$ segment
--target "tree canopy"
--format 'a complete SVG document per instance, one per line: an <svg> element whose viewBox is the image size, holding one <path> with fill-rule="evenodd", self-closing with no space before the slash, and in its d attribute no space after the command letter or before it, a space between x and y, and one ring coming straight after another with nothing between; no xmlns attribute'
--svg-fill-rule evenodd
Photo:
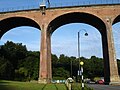
<svg viewBox="0 0 120 90"><path fill-rule="evenodd" d="M14 43L11 41L7 41L5 44L0 46L0 79L15 80L24 81L37 80L38 78L39 66L40 56L40 52L38 51L28 51L25 45L22 45L22 43ZM58 57L54 54L52 54L52 71L53 79L66 79L69 77L74 77L77 81L78 75L79 63L79 59L73 56L70 56L70 57L63 54L62 54ZM85 63L84 66L84 77L87 78L102 77L104 76L104 72L103 59L95 56L91 56L91 58L80 57L80 61L81 60ZM118 68L120 74L120 60L118 60Z"/></svg>

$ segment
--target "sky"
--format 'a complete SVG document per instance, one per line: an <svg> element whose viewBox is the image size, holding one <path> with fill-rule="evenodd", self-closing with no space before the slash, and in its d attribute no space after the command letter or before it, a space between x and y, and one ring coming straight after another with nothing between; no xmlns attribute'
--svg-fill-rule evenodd
<svg viewBox="0 0 120 90"><path fill-rule="evenodd" d="M41 1L46 1L46 5L48 6L47 0L0 0L0 11L4 11L19 10L28 9L39 8L39 5L43 2ZM51 7L59 7L63 6L78 5L82 5L97 4L105 4L116 3L114 4L119 3L120 3L120 0L49 0L51 5Z"/></svg>
<svg viewBox="0 0 120 90"><path fill-rule="evenodd" d="M89 58L92 56L96 56L101 58L103 57L102 52L102 48L101 35L97 29L90 25L82 23L72 23L70 24L64 25L58 28L53 34L51 38L51 41L52 53L57 55L58 57L60 54L64 54L68 56L78 56L78 39L77 35L80 30L80 56L85 56L83 57ZM36 28L31 27L27 26L22 26L20 27L14 28L10 30L4 34L0 41L0 45L2 45L7 41L12 41L16 43L23 43L23 45L26 45L28 50L35 51L40 51L41 33L41 31ZM7 8L9 8L13 6L16 7L20 7L25 4L28 2L30 2L29 5L33 6L38 7L39 3L40 5L41 0L21 0L18 5L18 0L11 0L12 2L11 2L7 0L0 0L0 9ZM120 39L119 41L120 35L120 22L114 25L113 26L113 32L115 47L116 51L116 55L120 60ZM60 0L60 2L57 1L59 0L50 0L52 4L53 3L59 3L64 1L65 0ZM88 36L85 36L84 33L85 33L83 29L87 30ZM81 0L66 0L69 1L76 2ZM86 1L95 1L95 0L83 0ZM109 1L107 0L102 0L103 1ZM97 0L96 1L101 1L99 0ZM14 3L16 6L13 5ZM12 5L10 4L12 3ZM23 3L24 1L24 4Z"/></svg>

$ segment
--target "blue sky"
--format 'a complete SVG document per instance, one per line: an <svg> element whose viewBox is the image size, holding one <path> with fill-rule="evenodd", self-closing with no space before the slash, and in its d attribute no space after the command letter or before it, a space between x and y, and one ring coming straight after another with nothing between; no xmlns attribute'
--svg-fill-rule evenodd
<svg viewBox="0 0 120 90"><path fill-rule="evenodd" d="M102 49L101 36L97 29L87 24L79 23L74 23L70 24L64 25L58 28L53 34L51 40L52 46L51 44L52 49L52 53L57 55L58 57L60 54L64 54L68 56L78 56L77 49L77 34L79 30L85 29L88 33L89 34L88 36L84 36L85 31L81 31L80 34L80 53L81 51L80 56L83 56L89 58L94 55L99 57L103 57L102 54ZM41 50L40 49L40 45L41 31L35 28L26 26L21 26L23 27L19 27L12 29L4 34L0 41L0 45L3 45L7 40L12 41L16 43L22 43L27 46L28 50L37 51ZM11 3L16 5L15 7L24 5L23 4L23 1L26 2L30 2L29 5L39 5L40 2L37 2L42 0L22 0L19 2L19 6L18 4L17 6L19 0L10 0L13 2L11 2L7 0L1 0L0 2L0 8L8 8L13 6L9 6ZM115 45L117 56L117 58L120 58L120 39L119 41L120 35L120 23L116 23L118 24L113 25L113 33L114 37ZM52 4L53 2L53 1L58 3L58 0L50 0L51 2ZM63 2L65 0L60 0L60 2ZM91 0L83 0L86 1L93 1ZM74 0L75 1L80 1L78 0ZM99 0L95 0L97 1L99 1ZM72 2L73 0L71 0ZM6 4L7 2L7 6Z"/></svg>
<svg viewBox="0 0 120 90"><path fill-rule="evenodd" d="M8 10L6 11L13 10L25 9L30 8L39 8L39 6L43 0L0 0L0 11L4 11ZM107 3L108 4L112 2L113 3L120 3L120 0L49 0L51 4L51 6L64 6L75 5L79 5L94 4L102 4ZM47 1L46 4L47 6ZM48 0L44 0L46 1Z"/></svg>

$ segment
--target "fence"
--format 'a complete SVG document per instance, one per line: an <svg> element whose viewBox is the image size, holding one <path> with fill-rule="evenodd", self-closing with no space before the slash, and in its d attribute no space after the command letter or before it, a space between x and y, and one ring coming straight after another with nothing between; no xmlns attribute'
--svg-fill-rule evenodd
<svg viewBox="0 0 120 90"><path fill-rule="evenodd" d="M64 7L81 6L85 6L100 5L107 5L116 4L120 4L120 0L96 0L92 1L94 0L91 0L87 1L89 0L85 1L81 0L80 2L80 0L78 1L72 0L75 2L69 2L71 1L67 2L59 2L58 0L58 3L50 2L50 7L49 6L47 2L46 1L46 6L47 8L51 8ZM14 5L10 7L11 6L7 7L5 7L1 8L0 6L0 12L6 12L15 11L24 10L39 9L39 5L38 4L32 5L27 4L29 5L17 6L17 5L14 7L13 8Z"/></svg>

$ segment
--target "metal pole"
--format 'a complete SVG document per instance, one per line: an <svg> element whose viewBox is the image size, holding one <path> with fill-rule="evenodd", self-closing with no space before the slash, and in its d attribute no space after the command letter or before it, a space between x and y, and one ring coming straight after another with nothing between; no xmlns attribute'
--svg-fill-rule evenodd
<svg viewBox="0 0 120 90"><path fill-rule="evenodd" d="M80 48L79 35L79 31L78 33L78 53L79 65L78 75L80 75ZM80 82L80 81L79 80L79 82Z"/></svg>
<svg viewBox="0 0 120 90"><path fill-rule="evenodd" d="M80 31L78 32L78 58L79 58L79 75L81 75L81 79L83 80L81 81L81 87L82 87L82 90L84 90L83 64L84 64L84 62L82 62L82 61L80 62ZM85 36L88 36L88 34L85 29L81 29L85 31ZM80 72L80 69L81 69L81 72ZM80 68L81 67L81 68ZM79 80L80 80L80 79Z"/></svg>
<svg viewBox="0 0 120 90"><path fill-rule="evenodd" d="M80 61L80 30L78 33L78 52L79 64L79 70L78 75L81 75L82 82L81 83L82 90L84 90L84 83L83 70L83 66L84 62L82 61ZM88 36L88 34L85 29L81 29L85 31L85 36ZM81 73L80 70L80 66L81 68Z"/></svg>
<svg viewBox="0 0 120 90"><path fill-rule="evenodd" d="M71 61L71 79L72 77L72 59Z"/></svg>
<svg viewBox="0 0 120 90"><path fill-rule="evenodd" d="M82 85L82 90L84 90L84 82L83 71L83 65L81 65L81 74L82 82L81 87Z"/></svg>
<svg viewBox="0 0 120 90"><path fill-rule="evenodd" d="M48 4L49 9L50 7L50 2L51 1L47 0Z"/></svg>

